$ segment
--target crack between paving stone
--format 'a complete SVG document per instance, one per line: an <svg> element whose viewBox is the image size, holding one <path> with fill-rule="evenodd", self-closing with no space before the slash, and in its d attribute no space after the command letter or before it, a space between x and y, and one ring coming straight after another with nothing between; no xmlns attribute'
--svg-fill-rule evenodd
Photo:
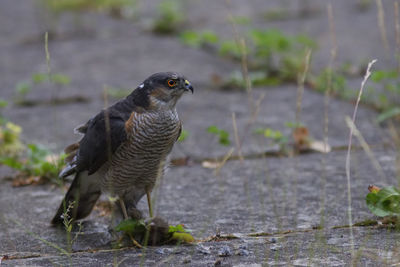
<svg viewBox="0 0 400 267"><path fill-rule="evenodd" d="M212 157L189 157L191 156L176 158L171 159L171 166L174 167L187 166L189 162L193 164L201 164L206 161L213 162L217 163L223 161L235 161L243 159L246 160L250 160L268 158L291 158L307 154L320 154L322 153L317 151L311 150L303 151L297 154L289 155L283 153L275 150L258 153L252 153L245 155L240 156L236 154L231 156L226 159L226 155L222 156ZM393 147L388 143L381 143L383 144L370 145L371 148L376 148L385 149ZM349 148L346 144L341 146L336 146L331 148L331 152L336 151L345 151ZM355 151L359 151L363 150L362 146L352 145L351 149Z"/></svg>

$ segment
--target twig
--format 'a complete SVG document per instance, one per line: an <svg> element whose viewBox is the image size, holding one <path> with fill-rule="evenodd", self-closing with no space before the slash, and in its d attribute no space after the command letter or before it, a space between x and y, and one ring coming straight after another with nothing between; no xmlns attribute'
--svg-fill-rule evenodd
<svg viewBox="0 0 400 267"><path fill-rule="evenodd" d="M325 91L324 98L324 116L323 129L324 151L328 150L329 139L328 135L329 131L329 109L330 99L332 88L332 75L335 61L337 53L337 46L335 26L332 5L330 1L327 5L327 9L330 35L331 43L330 58L328 67L327 78L327 87ZM327 156L325 153L321 160L322 168L322 178L321 207L321 219L320 224L323 228L325 219L324 217L325 211L326 183L327 179Z"/></svg>
<svg viewBox="0 0 400 267"><path fill-rule="evenodd" d="M396 46L395 50L396 58L398 62L398 66L397 69L399 74L400 72L400 31L399 12L399 5L398 1L394 1L394 6L395 24L395 28L396 42Z"/></svg>
<svg viewBox="0 0 400 267"><path fill-rule="evenodd" d="M298 84L297 96L296 105L296 124L299 125L300 121L301 110L302 98L304 91L304 87L305 81L308 71L310 61L311 53L311 49L307 48L306 50L304 62L304 69L302 73L299 73Z"/></svg>
<svg viewBox="0 0 400 267"><path fill-rule="evenodd" d="M234 150L234 148L231 148L225 155L221 161L221 162L218 163L218 167L215 170L215 175L219 177L220 171L227 161L231 156L233 154Z"/></svg>
<svg viewBox="0 0 400 267"><path fill-rule="evenodd" d="M232 112L232 120L234 132L234 136L236 145L237 146L238 154L240 160L242 163L244 159L242 154L241 145L239 137L237 125L236 121L236 117L234 112Z"/></svg>
<svg viewBox="0 0 400 267"><path fill-rule="evenodd" d="M353 126L350 129L348 146L346 158L346 176L347 180L348 202L348 219L350 227L349 226L350 232L350 239L352 258L354 255L354 238L352 224L352 218L351 195L351 188L350 165L350 157L352 142L352 138L354 130ZM354 126L359 103L361 98L366 81L367 81L371 74L370 70L372 66L377 60L375 59L370 62L369 63L363 81L362 81L357 100L355 106L352 118L352 122Z"/></svg>
<svg viewBox="0 0 400 267"><path fill-rule="evenodd" d="M369 158L378 173L382 180L386 180L386 177L384 173L382 168L374 155L374 154L370 147L364 138L361 133L354 124L350 117L346 116L345 119L347 125L350 129L352 128L354 132L354 136L356 136L361 146Z"/></svg>
<svg viewBox="0 0 400 267"><path fill-rule="evenodd" d="M377 16L379 29L381 34L381 38L383 43L386 54L387 56L389 53L389 48L386 31L384 19L384 11L382 3L382 0L376 0L376 3L378 10Z"/></svg>

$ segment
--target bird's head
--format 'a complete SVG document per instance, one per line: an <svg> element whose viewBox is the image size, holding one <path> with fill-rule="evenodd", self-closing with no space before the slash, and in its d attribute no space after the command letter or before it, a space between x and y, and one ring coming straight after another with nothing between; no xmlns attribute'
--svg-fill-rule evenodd
<svg viewBox="0 0 400 267"><path fill-rule="evenodd" d="M149 108L154 109L163 109L168 108L170 109L175 107L177 101L182 95L185 92L191 91L193 94L193 88L190 82L183 76L177 73L171 72L160 72L152 75L143 82L137 89L148 96L148 100Z"/></svg>

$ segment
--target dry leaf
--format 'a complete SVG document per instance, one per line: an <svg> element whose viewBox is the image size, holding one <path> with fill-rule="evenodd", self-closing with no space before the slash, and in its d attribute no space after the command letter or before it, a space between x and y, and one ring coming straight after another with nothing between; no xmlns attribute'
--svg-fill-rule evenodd
<svg viewBox="0 0 400 267"><path fill-rule="evenodd" d="M97 202L94 208L95 211L96 209L99 213L99 216L105 217L103 216L109 216L112 212L113 208L113 204L109 201L100 201L98 202Z"/></svg>
<svg viewBox="0 0 400 267"><path fill-rule="evenodd" d="M219 167L219 163L218 162L210 161L203 161L202 163L202 167L210 169L215 169Z"/></svg>
<svg viewBox="0 0 400 267"><path fill-rule="evenodd" d="M368 188L369 192L374 193L376 193L380 191L381 189L378 187L374 185L369 185Z"/></svg>
<svg viewBox="0 0 400 267"><path fill-rule="evenodd" d="M30 185L36 185L41 184L44 182L42 178L38 176L27 176L23 174L20 173L15 176L12 181L12 186L17 187L25 186Z"/></svg>
<svg viewBox="0 0 400 267"><path fill-rule="evenodd" d="M331 151L331 147L329 145L322 141L315 140L310 142L309 149L319 152L324 153L329 153Z"/></svg>
<svg viewBox="0 0 400 267"><path fill-rule="evenodd" d="M294 140L294 145L300 150L302 150L309 149L310 143L310 139L309 132L307 128L303 126L299 127L296 127L293 131L292 135Z"/></svg>
<svg viewBox="0 0 400 267"><path fill-rule="evenodd" d="M190 158L190 157L186 156L188 157L177 158L173 159L170 161L171 165L176 166L187 166L191 164L192 162Z"/></svg>

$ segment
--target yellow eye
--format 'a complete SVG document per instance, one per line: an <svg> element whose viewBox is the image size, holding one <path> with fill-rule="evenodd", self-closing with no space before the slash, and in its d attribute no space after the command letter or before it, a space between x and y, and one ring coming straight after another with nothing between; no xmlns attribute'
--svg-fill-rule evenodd
<svg viewBox="0 0 400 267"><path fill-rule="evenodd" d="M173 87L176 85L176 81L171 79L167 81L168 86L172 88Z"/></svg>

